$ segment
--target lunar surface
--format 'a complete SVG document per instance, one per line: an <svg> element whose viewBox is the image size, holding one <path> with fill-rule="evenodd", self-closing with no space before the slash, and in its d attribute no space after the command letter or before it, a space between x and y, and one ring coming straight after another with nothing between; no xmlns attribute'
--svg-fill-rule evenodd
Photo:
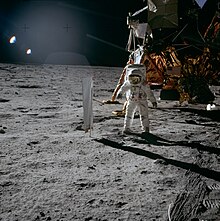
<svg viewBox="0 0 220 221"><path fill-rule="evenodd" d="M206 111L206 104L197 104L179 108L178 101L159 100L160 89L153 90L158 102L158 108L154 110L149 102L150 134L143 136L140 132L140 122L138 116L134 118L133 129L138 133L131 135L122 135L123 117L113 116L112 111L122 109L124 98L121 99L119 104L103 104L102 101L110 99L123 68L55 65L30 65L0 64L0 173L0 211L0 221L37 221L41 220L64 221L96 221L128 221L159 221L220 220L220 123L219 118L220 86L211 86L211 90L215 93L215 110ZM87 133L82 129L83 122L82 78L93 75L94 85L93 105L94 127L92 131Z"/></svg>

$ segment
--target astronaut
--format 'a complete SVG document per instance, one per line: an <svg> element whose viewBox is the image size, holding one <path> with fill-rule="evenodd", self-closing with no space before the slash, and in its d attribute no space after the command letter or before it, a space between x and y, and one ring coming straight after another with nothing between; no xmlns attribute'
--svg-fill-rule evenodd
<svg viewBox="0 0 220 221"><path fill-rule="evenodd" d="M117 93L116 97L118 97L126 93L127 102L124 122L124 126L123 133L127 134L132 133L131 128L135 112L138 109L140 117L141 127L143 133L149 133L149 129L148 106L148 99L150 100L154 108L158 107L157 106L156 97L155 99L154 95L146 81L146 70L142 70L144 66L140 65L135 65L133 68L131 64L131 68L127 67L127 72L125 78L125 80L123 84Z"/></svg>

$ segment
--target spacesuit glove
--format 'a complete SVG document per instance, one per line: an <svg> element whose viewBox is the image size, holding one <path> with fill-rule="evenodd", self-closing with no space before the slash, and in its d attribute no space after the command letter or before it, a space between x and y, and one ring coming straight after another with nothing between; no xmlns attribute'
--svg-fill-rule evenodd
<svg viewBox="0 0 220 221"><path fill-rule="evenodd" d="M157 102L153 102L153 104L152 102L153 108L157 108Z"/></svg>

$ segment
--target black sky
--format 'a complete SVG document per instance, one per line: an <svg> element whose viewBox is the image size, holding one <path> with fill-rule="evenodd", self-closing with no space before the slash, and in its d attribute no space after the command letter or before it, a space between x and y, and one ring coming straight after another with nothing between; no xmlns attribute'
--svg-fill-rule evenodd
<svg viewBox="0 0 220 221"><path fill-rule="evenodd" d="M9 0L0 2L0 62L31 63L46 63L102 65L109 66L123 66L126 62L128 54L125 50L129 31L126 22L126 18L129 12L134 12L144 7L147 3L142 0L128 0L124 1L120 0L70 0ZM217 4L220 0L208 0L203 10L200 10L200 28L202 31L206 27L216 10ZM187 15L189 8L193 6L193 0L183 0L179 2L179 16L181 18L178 29L180 30L188 21ZM12 35L16 35L18 41L13 45L9 44L8 40ZM141 21L147 21L147 14L143 12L140 16ZM29 57L24 53L27 48L32 48L32 53Z"/></svg>

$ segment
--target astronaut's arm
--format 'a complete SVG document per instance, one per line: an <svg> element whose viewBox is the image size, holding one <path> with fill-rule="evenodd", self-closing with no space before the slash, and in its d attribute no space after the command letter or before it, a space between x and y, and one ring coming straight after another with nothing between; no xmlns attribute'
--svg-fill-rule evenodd
<svg viewBox="0 0 220 221"><path fill-rule="evenodd" d="M157 102L153 92L148 84L147 83L145 89L146 87L146 92L148 97L154 108L157 108Z"/></svg>

